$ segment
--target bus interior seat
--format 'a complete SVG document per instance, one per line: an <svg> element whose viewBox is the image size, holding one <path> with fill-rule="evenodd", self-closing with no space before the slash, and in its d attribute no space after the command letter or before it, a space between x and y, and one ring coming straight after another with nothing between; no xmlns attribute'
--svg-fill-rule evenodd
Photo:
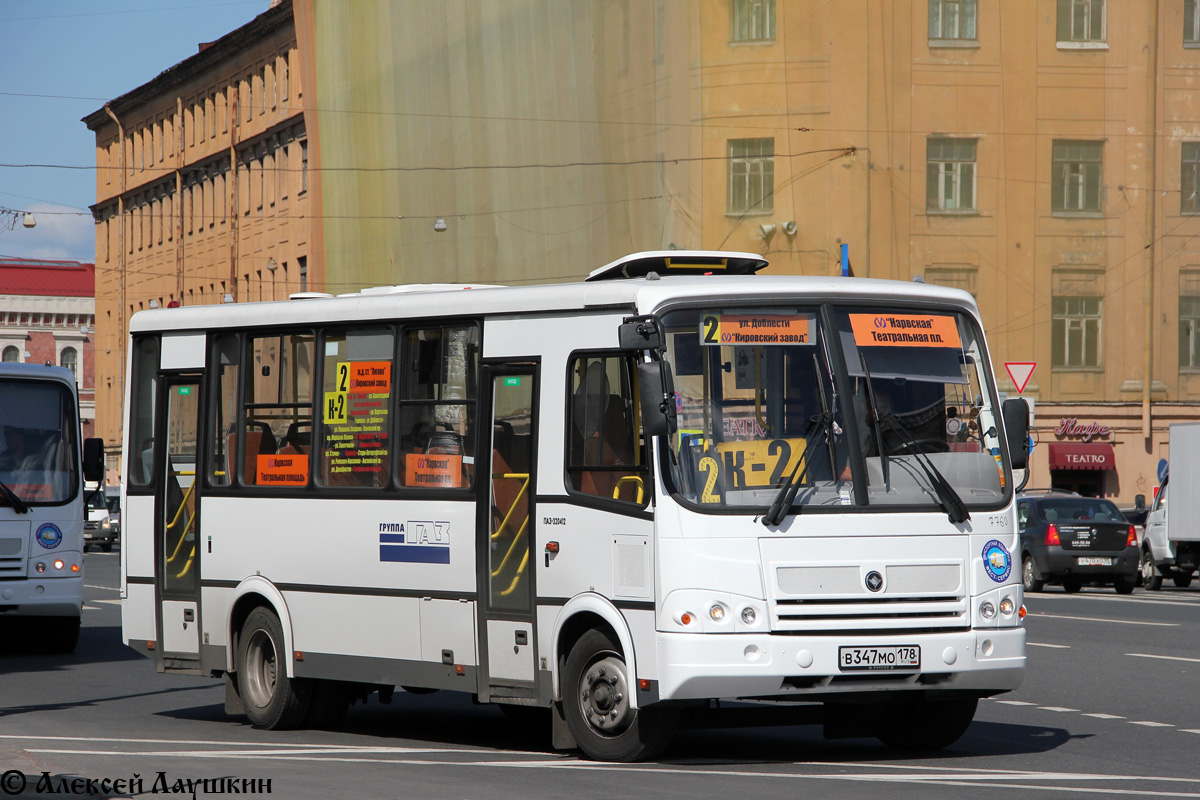
<svg viewBox="0 0 1200 800"><path fill-rule="evenodd" d="M257 456L275 454L277 450L277 444L275 436L268 423L258 420L246 420L246 444L242 466L242 474L243 482L247 485L253 485L257 483ZM231 432L227 435L226 444L226 458L232 467L233 455L236 451L236 431L231 425Z"/></svg>
<svg viewBox="0 0 1200 800"><path fill-rule="evenodd" d="M307 454L311 451L312 431L312 422L308 420L297 420L290 424L285 434L283 444L277 451L281 454Z"/></svg>

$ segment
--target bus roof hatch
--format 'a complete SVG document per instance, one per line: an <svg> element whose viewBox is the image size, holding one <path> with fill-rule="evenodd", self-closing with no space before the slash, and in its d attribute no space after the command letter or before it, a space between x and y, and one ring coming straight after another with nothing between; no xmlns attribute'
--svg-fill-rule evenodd
<svg viewBox="0 0 1200 800"><path fill-rule="evenodd" d="M660 276L722 274L727 275L747 275L755 273L768 265L768 261L760 255L742 252L673 250L640 252L623 257L591 272L585 280L592 281L623 279L644 277L651 272L657 272Z"/></svg>

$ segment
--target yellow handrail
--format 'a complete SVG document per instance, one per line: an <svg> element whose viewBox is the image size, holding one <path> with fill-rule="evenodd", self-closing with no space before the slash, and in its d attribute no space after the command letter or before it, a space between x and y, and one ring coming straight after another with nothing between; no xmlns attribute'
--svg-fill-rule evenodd
<svg viewBox="0 0 1200 800"><path fill-rule="evenodd" d="M637 485L636 503L642 504L645 492L645 487L641 476L634 475L632 476L624 476L618 480L613 492L613 500L619 499L619 495L623 484L627 482L635 482Z"/></svg>
<svg viewBox="0 0 1200 800"><path fill-rule="evenodd" d="M515 511L520 500L524 495L529 485L530 473L504 473L502 474L493 474L493 480L500 479L522 479L523 483L517 495L514 499L505 517L490 538L493 540L497 539L507 526L510 518Z"/></svg>
<svg viewBox="0 0 1200 800"><path fill-rule="evenodd" d="M175 548L172 554L166 559L166 563L172 563L179 554L184 543L187 539L188 531L191 529L196 517L195 513L190 515L183 531L179 537ZM187 503L195 486L194 482L186 492L173 521L167 525L165 531L169 531L177 525L183 512L187 507Z"/></svg>
<svg viewBox="0 0 1200 800"><path fill-rule="evenodd" d="M181 578L185 576L192 566L194 562L195 550L195 546L193 546L188 559L183 568L175 577L177 578Z"/></svg>
<svg viewBox="0 0 1200 800"><path fill-rule="evenodd" d="M509 523L529 485L530 479L530 473L502 473L492 475L493 480L500 479L514 479L523 481L521 487L504 517L495 532L491 534L491 540L496 540L508 527ZM519 543L525 540L530 517L526 515L512 541L501 562L491 574L493 578L497 577L503 572L511 557L517 550ZM521 562L514 574L512 581L507 589L499 593L505 597L514 591L527 565L529 556L529 549L527 544Z"/></svg>

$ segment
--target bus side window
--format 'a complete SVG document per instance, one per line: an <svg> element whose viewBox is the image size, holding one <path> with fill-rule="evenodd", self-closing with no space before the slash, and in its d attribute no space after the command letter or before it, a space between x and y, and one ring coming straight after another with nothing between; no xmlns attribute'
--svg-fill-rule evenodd
<svg viewBox="0 0 1200 800"><path fill-rule="evenodd" d="M237 391L241 363L240 338L237 334L221 334L213 339L213 362L210 372L215 378L214 400L211 405L209 430L213 432L213 440L207 456L208 462L206 472L210 486L229 486L232 482L236 457L236 424L238 404Z"/></svg>
<svg viewBox="0 0 1200 800"><path fill-rule="evenodd" d="M137 340L134 346L129 442L131 452L127 461L128 487L146 488L153 485L155 400L159 359L159 341L157 337L145 337Z"/></svg>
<svg viewBox="0 0 1200 800"><path fill-rule="evenodd" d="M328 332L323 339L323 383L317 406L321 409L317 476L322 486L383 488L390 485L394 383L393 355L395 338L391 328L380 327ZM298 420L289 426L279 453L308 454L312 448L312 424Z"/></svg>
<svg viewBox="0 0 1200 800"><path fill-rule="evenodd" d="M633 392L629 359L622 355L576 356L570 367L571 397L568 408L567 469L569 488L584 494L643 505L646 500L646 459L634 429Z"/></svg>
<svg viewBox="0 0 1200 800"><path fill-rule="evenodd" d="M279 444L285 440L293 423L313 423L313 400L314 337L309 332L255 336L251 341L250 364L243 407L245 434L241 479L244 484L298 489L308 484L309 458L307 454L278 452Z"/></svg>
<svg viewBox="0 0 1200 800"><path fill-rule="evenodd" d="M477 411L479 352L479 327L471 324L408 330L403 341L403 375L399 401L400 419L400 444L399 467L402 486L428 488L465 488L473 485L475 474L474 460L475 418Z"/></svg>

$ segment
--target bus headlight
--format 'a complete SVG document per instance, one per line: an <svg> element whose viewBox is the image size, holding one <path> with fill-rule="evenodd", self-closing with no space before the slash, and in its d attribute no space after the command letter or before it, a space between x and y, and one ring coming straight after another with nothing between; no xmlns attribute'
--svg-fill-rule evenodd
<svg viewBox="0 0 1200 800"><path fill-rule="evenodd" d="M43 562L36 562L35 568L38 573L44 573L46 569L46 564Z"/></svg>
<svg viewBox="0 0 1200 800"><path fill-rule="evenodd" d="M1011 615L1015 609L1015 605L1011 597L1006 596L1001 601L999 607L1001 613L1006 616Z"/></svg>
<svg viewBox="0 0 1200 800"><path fill-rule="evenodd" d="M712 605L709 612L711 619L715 622L723 622L726 616L726 610L724 606L718 603Z"/></svg>
<svg viewBox="0 0 1200 800"><path fill-rule="evenodd" d="M979 607L979 612L982 617L987 620L990 620L994 618L996 613L996 607L989 601L984 601Z"/></svg>
<svg viewBox="0 0 1200 800"><path fill-rule="evenodd" d="M55 560L53 563L54 568L57 570L62 570L66 564L61 560Z"/></svg>
<svg viewBox="0 0 1200 800"><path fill-rule="evenodd" d="M752 607L744 607L741 612L741 620L747 625L753 625L756 623L757 615L755 609Z"/></svg>

